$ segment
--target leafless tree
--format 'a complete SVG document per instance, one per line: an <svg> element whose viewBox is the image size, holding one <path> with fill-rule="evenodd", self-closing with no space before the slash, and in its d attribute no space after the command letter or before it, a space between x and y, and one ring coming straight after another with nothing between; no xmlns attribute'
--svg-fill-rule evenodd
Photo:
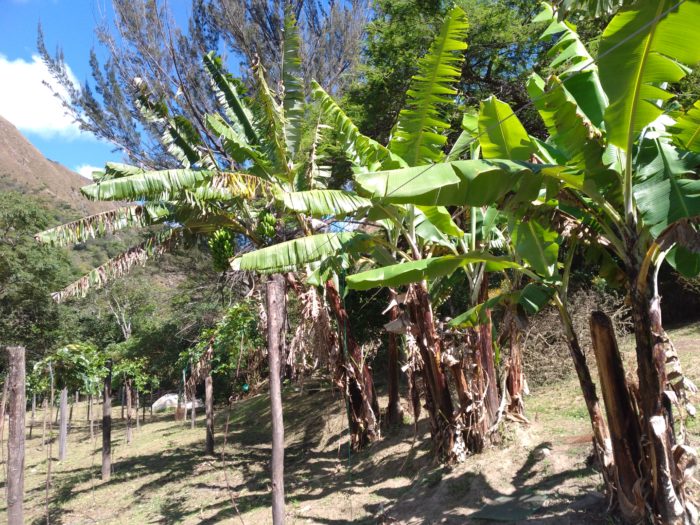
<svg viewBox="0 0 700 525"><path fill-rule="evenodd" d="M362 35L369 16L368 0L331 0L327 3L316 0L225 0L207 2L205 12L209 25L221 34L231 50L242 58L244 67L259 59L266 68L273 82L279 81L281 74L284 17L288 9L298 21L302 37L302 66L306 78L316 80L329 90L335 92L342 89L348 81L346 73L352 70L360 56Z"/></svg>
<svg viewBox="0 0 700 525"><path fill-rule="evenodd" d="M144 93L168 115L180 115L192 124L185 132L215 153L219 153L216 139L205 125L205 115L216 110L216 98L202 63L202 56L212 50L230 54L229 67L238 64L243 72L260 59L267 69L271 86L279 86L285 5L289 6L298 19L303 41L303 68L307 79L315 78L330 91L337 92L343 88L359 56L363 29L369 13L369 0L291 0L193 0L188 20L184 26L178 25L165 0L111 0L112 15L96 28L97 42L106 52L107 59L102 63L94 49L90 52L91 81L76 85L60 48L53 54L49 53L40 26L38 37L39 53L65 94L55 93L83 130L111 143L134 163L149 168L175 167L181 164L159 140L164 132L164 122L142 111Z"/></svg>

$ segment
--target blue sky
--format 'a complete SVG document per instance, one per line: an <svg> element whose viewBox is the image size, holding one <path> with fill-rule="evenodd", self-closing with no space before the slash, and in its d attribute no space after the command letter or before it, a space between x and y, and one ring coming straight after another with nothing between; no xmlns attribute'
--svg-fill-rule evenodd
<svg viewBox="0 0 700 525"><path fill-rule="evenodd" d="M37 53L37 25L41 21L47 47L52 53L59 45L63 50L65 59L77 81L82 83L89 78L89 51L94 46L100 52L93 28L111 18L111 0L0 0L0 115L9 120L47 157L75 170L89 173L91 167L102 167L106 161L123 160L121 154L113 151L114 147L80 131L42 82L50 78ZM186 0L172 0L169 4L176 10L185 11Z"/></svg>

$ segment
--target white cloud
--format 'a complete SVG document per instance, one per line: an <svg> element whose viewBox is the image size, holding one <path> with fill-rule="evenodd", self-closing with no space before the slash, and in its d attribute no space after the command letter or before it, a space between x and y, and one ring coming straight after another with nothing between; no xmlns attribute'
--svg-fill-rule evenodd
<svg viewBox="0 0 700 525"><path fill-rule="evenodd" d="M92 175L93 171L102 171L103 167L94 166L86 164L78 166L74 168L74 172L75 171L85 178L91 180L93 179Z"/></svg>
<svg viewBox="0 0 700 525"><path fill-rule="evenodd" d="M22 131L36 133L46 138L58 136L65 138L93 138L90 134L80 131L78 126L66 112L60 101L42 82L47 81L58 92L65 93L52 78L46 66L38 55L33 55L30 63L22 59L10 60L0 53L0 114ZM68 72L72 80L77 83L73 74L68 67Z"/></svg>

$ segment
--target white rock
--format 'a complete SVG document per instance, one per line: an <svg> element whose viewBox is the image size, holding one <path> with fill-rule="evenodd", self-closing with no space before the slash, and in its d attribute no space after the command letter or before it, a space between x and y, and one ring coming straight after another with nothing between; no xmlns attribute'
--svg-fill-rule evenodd
<svg viewBox="0 0 700 525"><path fill-rule="evenodd" d="M158 412L163 411L169 408L176 408L178 403L178 394L174 393L164 395L154 402L152 406L153 412ZM195 407L200 408L204 406L204 404L201 399L195 399ZM191 402L186 403L186 408L189 410L193 404Z"/></svg>

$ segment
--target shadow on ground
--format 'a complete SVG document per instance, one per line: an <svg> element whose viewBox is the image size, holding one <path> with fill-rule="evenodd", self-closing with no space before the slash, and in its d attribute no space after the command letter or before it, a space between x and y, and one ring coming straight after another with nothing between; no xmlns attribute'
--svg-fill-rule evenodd
<svg viewBox="0 0 700 525"><path fill-rule="evenodd" d="M543 449L551 450L552 443L542 443L530 451L510 481L514 492L495 489L484 472L461 469L452 470L436 466L431 457L427 421L421 421L417 427L406 425L387 430L383 439L361 452L349 455L347 432L344 425L342 401L332 392L305 394L287 392L285 402L285 429L287 437L285 469L288 510L297 521L338 525L356 523L472 523L469 515L485 505L504 497L544 493L549 494L544 506L529 518L543 524L568 523L570 516L588 515L594 524L601 513L600 501L596 499L577 504L577 498L564 495L552 497L558 486L573 478L590 477L594 473L586 467L547 474ZM202 435L182 447L177 441L189 428L189 423L175 423L170 415L155 416L142 426L142 433L154 432L154 450L120 458L114 462L112 479L104 484L99 477L101 449L96 446L92 464L63 470L55 475L51 489L50 520L52 524L92 522L89 513L83 518L73 502L92 493L100 500L106 494L132 494L132 500L151 505L149 523L196 522L206 524L220 523L243 514L246 523L266 523L269 504L269 403L265 396L257 396L232 406L226 440L225 471L220 453L224 447L225 408L220 409L216 419L218 457L206 457L203 453L204 430L201 418L195 431ZM87 428L75 428L71 439L86 446L91 443ZM44 488L39 484L28 491L27 498L44 499ZM115 418L114 436L123 431L123 423ZM46 523L44 515L34 518L34 524ZM317 411L338 412L331 419ZM357 502L351 511L344 504L352 499ZM96 445L102 444L98 425Z"/></svg>

